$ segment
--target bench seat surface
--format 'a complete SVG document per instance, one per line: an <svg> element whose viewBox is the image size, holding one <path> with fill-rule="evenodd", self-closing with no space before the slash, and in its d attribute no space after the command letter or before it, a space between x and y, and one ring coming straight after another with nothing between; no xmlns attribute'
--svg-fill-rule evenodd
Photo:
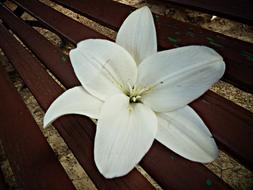
<svg viewBox="0 0 253 190"><path fill-rule="evenodd" d="M54 99L64 91L50 76L45 69L49 69L67 89L80 84L75 76L68 57L57 47L53 45L44 37L18 17L5 6L0 6L0 18L4 21L0 26L0 46L7 57L37 100L42 109L46 110ZM206 44L214 48L224 56L228 69L224 79L248 91L252 91L252 61L238 53L238 49L248 52L252 52L252 44L233 39L225 36L160 16L155 16L160 50L191 44ZM201 115L201 116L208 125L220 147L250 169L253 168L253 159L252 142L253 132L252 128L253 120L252 113L212 92L208 92L190 105ZM155 189L136 169L131 172L127 176L106 181L98 172L95 165L93 155L93 146L95 131L95 125L91 120L85 117L70 115L57 120L54 125L98 189ZM211 179L212 185L208 189L232 189L201 164L191 162L166 149L160 143L155 142L140 164L159 184L163 189L203 189L207 186L206 181ZM79 23L43 4L37 1L31 0L24 1L14 0L17 5L32 15L47 27L56 33L65 40L75 44L81 40L91 38L109 38ZM117 30L122 22L134 8L111 1L78 1L54 0L57 2L73 10L115 30ZM31 175L28 171L25 175L17 169L15 172L21 186L29 185L29 182L20 182ZM12 35L7 29L11 29L33 53L39 60L34 58ZM10 139L15 138L15 133L1 133L3 139ZM44 180L41 176L34 183L39 184ZM15 168L15 159L10 156L9 160L14 160L11 166ZM198 38L190 37L196 34L203 34ZM17 122L15 126L21 128L21 122ZM15 155L19 149L11 148ZM32 155L38 155L37 151L32 151ZM182 32L182 34L176 34L176 30ZM175 35L180 35L173 42ZM64 189L74 188L70 185ZM9 96L6 102L11 101ZM120 15L115 18L115 14ZM5 111L0 109L0 113ZM14 113L10 109L9 113Z"/></svg>

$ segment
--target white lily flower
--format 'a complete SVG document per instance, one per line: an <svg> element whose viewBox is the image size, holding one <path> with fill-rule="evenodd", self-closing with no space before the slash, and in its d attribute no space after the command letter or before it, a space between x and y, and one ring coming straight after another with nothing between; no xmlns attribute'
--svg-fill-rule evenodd
<svg viewBox="0 0 253 190"><path fill-rule="evenodd" d="M155 27L151 12L148 7L143 7L130 14L121 27L117 36L116 43L105 40L95 39L84 40L78 43L76 48L70 51L70 59L76 75L83 86L75 87L66 91L53 102L47 111L44 118L44 128L58 118L66 114L79 114L98 119L95 139L94 152L95 162L98 169L106 178L111 178L125 175L135 167L147 152L155 139L173 151L190 160L204 163L213 161L217 156L218 150L214 140L207 127L194 110L187 105L208 90L212 84L218 81L224 73L225 65L221 56L210 48L202 46L189 46L158 52Z"/></svg>

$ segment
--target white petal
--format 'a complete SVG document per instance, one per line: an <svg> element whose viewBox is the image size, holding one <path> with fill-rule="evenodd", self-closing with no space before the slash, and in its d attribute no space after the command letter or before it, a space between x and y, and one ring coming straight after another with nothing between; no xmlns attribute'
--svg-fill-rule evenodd
<svg viewBox="0 0 253 190"><path fill-rule="evenodd" d="M121 93L122 89L127 83L132 84L136 81L137 73L137 68L135 63L133 59L129 53L120 46L115 43L106 40L92 39L90 40L85 40L78 43L77 48L70 51L70 57L75 73L79 80L86 90L95 96L102 100L104 100L108 97L114 94Z"/></svg>
<svg viewBox="0 0 253 190"><path fill-rule="evenodd" d="M76 114L85 115L92 118L98 118L103 102L88 93L84 88L79 86L80 87L75 87L70 89L66 91L62 94L51 104L46 113L44 117L43 126L46 127L50 124L55 120L60 117L67 114Z"/></svg>
<svg viewBox="0 0 253 190"><path fill-rule="evenodd" d="M188 106L185 107L172 112L162 113L164 114L158 114L158 129L156 139L164 145L173 151L182 156L190 160L199 162L203 163L207 163L212 161L216 158L218 154L218 150L214 140L210 132L203 122L200 118L195 111Z"/></svg>
<svg viewBox="0 0 253 190"><path fill-rule="evenodd" d="M129 105L129 98L123 94L119 94L112 97L106 101L102 108L101 114L98 120L97 129L95 139L95 160L98 170L107 178L111 178L121 176L126 174L132 170L150 148L154 140L157 129L157 119L155 113L142 104L138 103Z"/></svg>
<svg viewBox="0 0 253 190"><path fill-rule="evenodd" d="M135 11L128 16L120 28L116 38L116 42L127 50L129 51L129 52L134 58L137 64L138 64L147 57L157 52L157 45L156 32L153 17L151 12L147 6L145 6Z"/></svg>
<svg viewBox="0 0 253 190"><path fill-rule="evenodd" d="M165 112L174 110L183 107L200 96L211 87L211 85L218 81L224 73L225 69L225 65L221 56L212 49L204 46L188 46L160 52L144 60L144 62L139 66L137 84L141 88L145 87L151 90L142 97L142 101L149 106L155 111L160 112Z"/></svg>

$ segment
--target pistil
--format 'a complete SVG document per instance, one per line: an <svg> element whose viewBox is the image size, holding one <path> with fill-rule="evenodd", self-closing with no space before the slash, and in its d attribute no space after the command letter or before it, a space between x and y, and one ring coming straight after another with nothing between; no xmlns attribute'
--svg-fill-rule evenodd
<svg viewBox="0 0 253 190"><path fill-rule="evenodd" d="M141 97L140 95L139 95L135 96L130 96L129 102L131 103L135 103L142 102L140 101Z"/></svg>

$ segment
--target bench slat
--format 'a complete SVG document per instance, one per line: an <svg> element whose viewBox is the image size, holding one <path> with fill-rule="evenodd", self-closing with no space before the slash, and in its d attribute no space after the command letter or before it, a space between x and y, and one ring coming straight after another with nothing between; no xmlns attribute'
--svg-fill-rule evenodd
<svg viewBox="0 0 253 190"><path fill-rule="evenodd" d="M231 155L235 159L253 171L253 151L251 147L253 146L253 114L239 106L234 104L229 101L210 91L209 91L203 95L203 97L197 100L190 104L196 111L207 125L212 133L216 141L219 145L219 147Z"/></svg>
<svg viewBox="0 0 253 190"><path fill-rule="evenodd" d="M219 144L228 152L247 166L253 168L253 155L251 147L252 145L253 130L251 126L253 125L253 114L214 93L209 91L195 103L191 104L204 119L208 125ZM56 50L52 46L48 41L28 26L21 22L16 17L5 11L1 9L0 15L2 18L22 39L49 68L52 68L55 74L65 86L69 88L79 84L73 72L69 72L70 68L69 60L67 57L63 65L61 59L62 55ZM242 136L244 138L240 141L236 140ZM56 55L56 53L52 54L52 52L58 52ZM36 44L42 44L39 46Z"/></svg>
<svg viewBox="0 0 253 190"><path fill-rule="evenodd" d="M176 189L185 190L194 189L199 190L206 189L215 190L219 189L226 190L233 189L223 182L222 184L220 180L216 175L212 173L205 167L201 164L189 161L176 154L171 151L167 151L160 143L156 141L151 148L148 153L141 162L141 166L149 173L151 173L153 178L165 189L173 189L178 190ZM212 186L210 188L207 184L207 180L212 182Z"/></svg>
<svg viewBox="0 0 253 190"><path fill-rule="evenodd" d="M27 46L32 49L37 56L38 54L38 58L43 57L43 60L50 69L50 71L54 74L56 70L58 74L58 78L62 79L63 78L65 79L67 83L71 86L75 86L78 81L77 79L73 81L73 77L68 77L74 75L74 73L73 69L71 65L67 63L65 63L65 57L62 53L60 49L58 49L52 44L44 37L37 32L31 27L30 27L22 22L21 22L20 18L16 17L9 9L3 6L0 6L0 18L4 20L8 26L9 27L16 32L17 32L18 36L22 38L26 43ZM45 47L46 46L48 51L44 51L41 47ZM30 36L33 36L36 35L36 38L30 38ZM57 66L58 64L63 65L65 66L59 67ZM35 44L40 44L40 46L39 46ZM61 68L63 70L58 70Z"/></svg>
<svg viewBox="0 0 253 190"><path fill-rule="evenodd" d="M221 34L197 27L193 25L162 16L155 16L158 38L160 49L166 49L173 48L178 46L191 45L197 44L210 46L220 53L224 58L227 66L226 73L224 77L225 80L246 91L253 93L253 75L251 74L253 69L253 45L249 43L234 39ZM117 30L130 12L135 8L112 1L104 0L87 0L83 1L77 0L67 1L69 0L54 0L54 1L96 21L113 29ZM38 14L36 11L35 15Z"/></svg>
<svg viewBox="0 0 253 190"><path fill-rule="evenodd" d="M77 121L73 116L55 122L57 129L70 147L82 166L94 182L99 189L118 189L122 190L133 189L141 189L154 190L153 186L135 169L128 175L124 177L111 180L107 180L101 176L97 170L94 162L93 153L93 139L91 140L89 135L86 134L86 129L88 125L91 128L95 129L93 122L86 118L81 121ZM4 50L5 54L14 65L17 70L38 101L42 108L46 110L52 101L63 92L63 89L57 84L34 58L24 49L6 29L1 24L0 31L1 38L0 43L0 47ZM53 175L54 175L53 169L45 170ZM43 151L40 155L41 157L46 156ZM51 163L47 160L45 160L45 165ZM51 177L52 180L56 183L55 178ZM20 120L20 124L22 125L25 123ZM12 139L14 143L16 139ZM37 45L41 45L39 42ZM9 113L15 113L14 111ZM32 162L36 164L36 161Z"/></svg>
<svg viewBox="0 0 253 190"><path fill-rule="evenodd" d="M148 184L144 184L139 182L140 177L138 178L140 174L135 171L130 173L127 177L117 179L109 180L105 180L94 170L93 145L95 131L95 127L93 123L88 119L84 117L80 117L68 116L58 120L54 123L57 128L68 144L72 149L75 155L78 155L79 160L83 167L89 171L90 168L92 168L92 172L88 173L93 177L95 183L102 189L106 189L110 188L115 189L131 189L153 189ZM6 51L6 48L10 48L9 52L10 51L16 54L12 60L20 74L26 82L31 81L38 80L37 77L40 78L40 85L39 87L28 82L28 86L34 94L40 104L48 107L52 98L50 96L55 96L58 92L59 86L58 88L54 85L47 84L48 80L44 75L48 75L45 71L40 68L39 64L29 59L29 65L20 65L23 63L18 63L14 60L20 60L20 55L24 56L24 52L13 52L13 42L9 38L12 36L5 36L1 34L7 42L9 47L2 47L8 57L8 51ZM216 176L201 165L197 165L192 169L186 167L187 164L183 165L177 165L178 172L173 174L179 177L183 174L178 171L187 171L191 173L196 175L196 180L198 180L198 176L209 176L213 181L213 189L220 188L224 189L228 189L226 184L223 182ZM166 187L173 187L176 181L166 180ZM151 154L151 158L152 157L160 158L160 151L154 153L156 154ZM193 183L190 187L197 189L202 189L196 187ZM183 159L182 161L192 165L192 163ZM156 146L161 147L157 150L160 150L162 146L158 142ZM166 161L171 162L169 157L167 158L163 157ZM48 92L46 96L43 92L46 88ZM155 163L159 163L158 159L154 159ZM166 167L167 173L170 168ZM187 176L186 181L190 182ZM163 151L170 152L162 148ZM148 161L147 163L151 164L153 163ZM204 171L203 173L199 173L199 171ZM122 182L125 186L121 185ZM92 140L88 139L92 137ZM204 183L201 185L205 185Z"/></svg>
<svg viewBox="0 0 253 190"><path fill-rule="evenodd" d="M251 0L242 0L238 1L222 0L223 1L217 0L211 0L213 1L205 0L162 0L164 1L175 4L197 9L202 11L202 10L215 15L229 18L234 19L241 22L253 25L253 14L252 10L253 4Z"/></svg>
<svg viewBox="0 0 253 190"><path fill-rule="evenodd" d="M48 7L42 3L38 2L40 1L30 0L23 1L21 0L13 0L13 2L14 2L41 21L54 31L66 39L73 43L76 43L84 39L88 36L91 38L105 38L104 36L97 33L93 30L76 21L75 21L63 14L55 11L52 9L48 9Z"/></svg>
<svg viewBox="0 0 253 190"><path fill-rule="evenodd" d="M161 167L163 167L163 171L165 172L170 170L171 165L176 165L177 169L173 174L173 176L179 179L183 177L181 171L186 171L195 176L197 181L201 181L200 183L202 188L207 185L205 183L206 178L211 178L213 182L213 188L220 187L227 190L227 185L223 182L220 181L218 177L213 174L206 168L199 164L199 165L193 163L181 158L178 158L184 164L176 164L175 161L171 161L169 155L174 155L175 157L179 157L170 151L164 150L160 152L160 150L164 147L157 142L155 146L158 151L153 151L147 155L142 163L147 166L156 165L152 162L159 163L160 158L162 157L162 160L167 160L165 161L169 163L165 167L160 165L155 167L151 167L150 171L152 175L153 169L154 169L157 175L155 176L161 176ZM19 36L19 34L24 37L24 35L20 34L18 31L21 31L26 34L29 30L30 26L18 24L18 18L14 17L6 22L11 28L16 29L23 29L17 31ZM163 186L167 188L172 187L177 185L177 181L171 180L171 176L166 175L157 179ZM94 140L95 128L93 123L89 123L85 128L90 137ZM74 125L76 135L84 133L81 128L75 124L74 119L72 122L68 120L65 120L68 124L70 126ZM35 40L39 34L35 32L30 32L28 34L30 41L39 42ZM191 178L184 178L185 184L191 184ZM43 47L40 45L42 51L50 51L50 48L47 48L47 46ZM93 153L91 149L90 152L85 155L92 159L94 158L91 156ZM193 184L190 187L194 188L199 187L199 185ZM75 151L79 151L81 155L84 151L77 148ZM60 126L65 123L61 121L58 121ZM38 92L36 98L37 97L39 102L40 97L37 96L41 94ZM190 169L192 167L192 163L195 167L195 169ZM189 186L184 185L184 188L189 188ZM65 83L63 77L62 81L64 85ZM64 66L56 62L57 63L54 64ZM155 157L155 159L150 160L150 158ZM37 48L36 52L40 52ZM36 50L35 44L33 46ZM189 169L187 166L187 165L191 167ZM26 43L28 39L25 39ZM30 48L32 46L30 43ZM75 77L73 75L73 80ZM86 124L88 121L86 119ZM166 180L159 180L164 179ZM64 134L61 135L64 136ZM35 87L30 87L33 88Z"/></svg>
<svg viewBox="0 0 253 190"><path fill-rule="evenodd" d="M62 167L58 161L39 128L30 114L23 101L7 78L7 76L0 67L0 84L1 88L0 111L1 115L0 120L1 125L0 130L0 137L9 161L13 170L18 184L25 189L35 189L56 190L60 190L64 189L71 190L75 189L73 185ZM1 45L8 42L3 42L4 38L0 38ZM2 37L2 26L0 26L0 33ZM56 183L56 181L60 181L62 183Z"/></svg>

